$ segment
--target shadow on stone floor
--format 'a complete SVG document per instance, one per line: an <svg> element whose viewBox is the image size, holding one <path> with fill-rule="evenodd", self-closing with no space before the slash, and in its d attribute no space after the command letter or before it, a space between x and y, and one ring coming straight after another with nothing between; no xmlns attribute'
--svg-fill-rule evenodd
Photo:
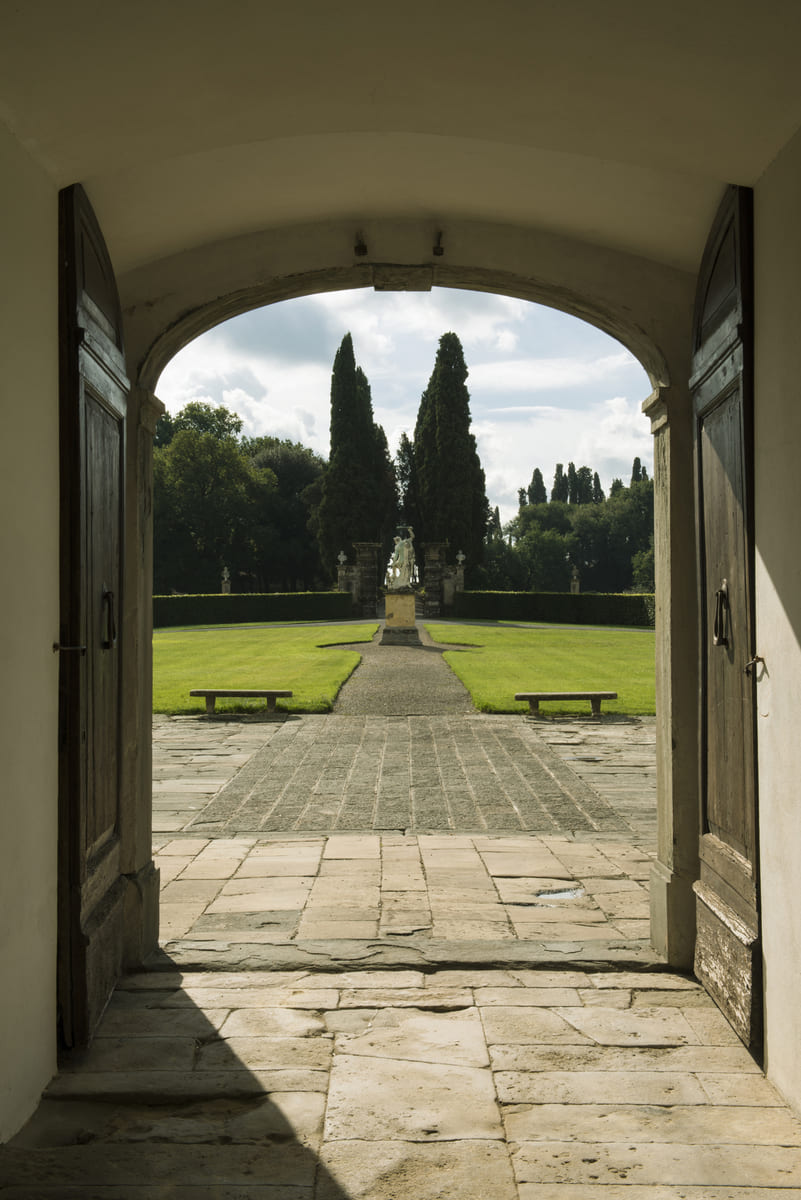
<svg viewBox="0 0 801 1200"><path fill-rule="evenodd" d="M347 1200L347 1195L320 1160L332 1044L319 1011L330 999L327 992L306 990L289 995L276 986L276 977L255 990L206 989L203 1009L173 975L130 976L116 989L90 1049L66 1053L34 1116L13 1140L0 1148L0 1193L9 1200L89 1200L93 1198L190 1196L195 1200L265 1196L286 1200ZM246 1066L234 1049L246 1045L256 1068ZM252 1048L262 1042L262 1056Z"/></svg>

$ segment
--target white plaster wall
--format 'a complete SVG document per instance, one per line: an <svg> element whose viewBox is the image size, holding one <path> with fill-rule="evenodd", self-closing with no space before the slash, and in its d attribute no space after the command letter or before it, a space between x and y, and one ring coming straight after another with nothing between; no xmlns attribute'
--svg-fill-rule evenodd
<svg viewBox="0 0 801 1200"><path fill-rule="evenodd" d="M801 506L801 198L801 135L797 135L784 149L755 188L756 304L755 475L757 651L767 662L758 687L759 821L766 1011L766 1068L769 1076L799 1111L801 1107L801 770L801 550L798 529Z"/></svg>
<svg viewBox="0 0 801 1200"><path fill-rule="evenodd" d="M0 564L0 822L0 964L0 1141L5 1140L26 1120L55 1070L56 1002L57 709L58 662L51 645L58 635L58 519L57 195L53 185L0 124Z"/></svg>

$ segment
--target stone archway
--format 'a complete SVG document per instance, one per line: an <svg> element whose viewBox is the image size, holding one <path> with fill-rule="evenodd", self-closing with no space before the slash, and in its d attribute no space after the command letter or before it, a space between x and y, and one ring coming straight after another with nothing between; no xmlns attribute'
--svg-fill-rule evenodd
<svg viewBox="0 0 801 1200"><path fill-rule="evenodd" d="M651 888L652 944L672 966L690 968L695 940L693 882L697 876L697 638L691 420L686 382L694 280L687 273L553 235L474 223L448 224L438 244L436 230L418 223L377 222L361 229L356 244L348 227L330 225L267 231L175 256L121 278L130 369L135 382L131 408L137 434L129 437L128 595L134 598L125 620L129 671L137 673L127 714L129 758L127 807L137 860L150 861L150 642L152 433L161 408L154 391L165 364L188 342L227 318L263 305L318 292L367 287L383 290L428 290L434 285L493 292L546 304L593 323L619 340L639 359L655 389L644 405L655 437L656 671L659 840ZM155 939L148 903L128 922L131 961ZM373 260L370 245L385 253ZM445 252L434 258L435 244Z"/></svg>

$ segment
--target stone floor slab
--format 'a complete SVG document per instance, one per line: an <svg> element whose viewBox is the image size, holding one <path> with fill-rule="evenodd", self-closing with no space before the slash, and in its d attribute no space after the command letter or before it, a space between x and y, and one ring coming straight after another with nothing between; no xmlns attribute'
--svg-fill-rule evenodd
<svg viewBox="0 0 801 1200"><path fill-rule="evenodd" d="M337 1055L332 1072L325 1128L326 1142L357 1139L367 1142L389 1140L426 1142L443 1140L478 1139L502 1139L503 1134L490 1071L470 1067L413 1062L407 1060L358 1056L342 1053Z"/></svg>
<svg viewBox="0 0 801 1200"><path fill-rule="evenodd" d="M381 1009L370 1022L369 1029L358 1035L341 1035L337 1046L350 1055L486 1068L490 1064L479 1014L475 1009L452 1012L421 1012L415 1009Z"/></svg>
<svg viewBox="0 0 801 1200"><path fill-rule="evenodd" d="M710 1098L700 1080L690 1073L643 1071L547 1071L495 1071L495 1081L499 1099L506 1104L528 1103L533 1105L556 1104L591 1105L601 1103L621 1105L641 1104L646 1105L706 1104Z"/></svg>
<svg viewBox="0 0 801 1200"><path fill-rule="evenodd" d="M517 1182L547 1184L572 1183L603 1185L620 1183L703 1187L707 1185L741 1187L745 1185L778 1188L795 1187L801 1176L801 1148L791 1146L711 1145L675 1145L655 1143L638 1144L628 1139L622 1142L610 1143L551 1142L521 1143L513 1154Z"/></svg>
<svg viewBox="0 0 801 1200"><path fill-rule="evenodd" d="M423 1145L394 1140L372 1141L368 1147L359 1140L345 1140L325 1145L322 1160L333 1183L321 1186L315 1200L340 1200L342 1193L328 1188L339 1187L353 1200L452 1200L516 1200L518 1195L509 1161L504 1150L497 1142L469 1140Z"/></svg>

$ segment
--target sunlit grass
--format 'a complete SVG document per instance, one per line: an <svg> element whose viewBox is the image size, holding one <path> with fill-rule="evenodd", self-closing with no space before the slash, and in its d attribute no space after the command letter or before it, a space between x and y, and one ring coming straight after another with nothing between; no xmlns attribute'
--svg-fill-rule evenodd
<svg viewBox="0 0 801 1200"><path fill-rule="evenodd" d="M205 699L189 697L190 690L198 688L271 688L292 690L293 698L277 701L278 710L297 712L329 712L340 689L360 661L359 651L330 648L336 645L370 641L379 626L375 623L360 624L284 627L227 626L208 629L184 628L155 629L153 639L153 711L168 714L191 714L205 711ZM217 710L241 712L264 707L264 701L217 700Z"/></svg>
<svg viewBox="0 0 801 1200"><path fill-rule="evenodd" d="M484 712L528 712L528 702L515 702L514 694L529 691L617 691L617 701L603 701L602 712L625 714L655 714L654 631L645 629L528 626L514 627L499 625L426 625L431 638L440 643L468 645L468 649L446 651L443 657L470 693L475 707ZM589 712L588 701L576 702L542 702L542 712Z"/></svg>

